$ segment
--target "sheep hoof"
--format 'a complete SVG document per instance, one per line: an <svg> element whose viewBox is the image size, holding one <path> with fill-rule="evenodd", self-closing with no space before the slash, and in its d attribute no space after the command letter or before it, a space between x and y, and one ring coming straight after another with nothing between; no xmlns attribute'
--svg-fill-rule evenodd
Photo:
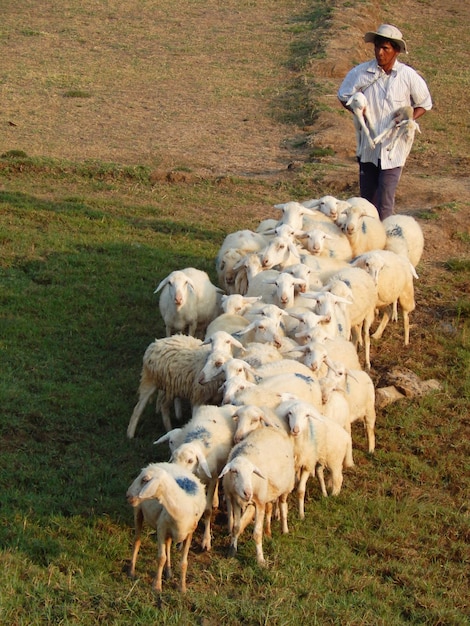
<svg viewBox="0 0 470 626"><path fill-rule="evenodd" d="M237 553L237 549L236 546L232 545L229 548L228 552L228 556L231 558L235 557Z"/></svg>

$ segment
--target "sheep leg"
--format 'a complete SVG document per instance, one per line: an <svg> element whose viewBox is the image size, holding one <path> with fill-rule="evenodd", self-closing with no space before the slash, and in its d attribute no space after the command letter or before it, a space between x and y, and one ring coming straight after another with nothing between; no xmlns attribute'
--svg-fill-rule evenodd
<svg viewBox="0 0 470 626"><path fill-rule="evenodd" d="M128 574L131 578L135 578L135 567L138 554L141 544L141 535L143 524L144 519L142 510L140 508L136 508L134 512L134 521L135 533L133 549L132 554L131 561Z"/></svg>
<svg viewBox="0 0 470 626"><path fill-rule="evenodd" d="M374 321L374 315L373 310L369 315L364 318L362 325L362 331L364 346L364 352L366 369L369 370L371 369L370 354L370 328Z"/></svg>
<svg viewBox="0 0 470 626"><path fill-rule="evenodd" d="M271 524L273 508L273 504L271 502L266 504L265 514L265 518L264 531L266 535L267 536L271 537L272 535Z"/></svg>
<svg viewBox="0 0 470 626"><path fill-rule="evenodd" d="M339 495L343 481L342 467L330 467L331 477L331 495L334 496Z"/></svg>
<svg viewBox="0 0 470 626"><path fill-rule="evenodd" d="M164 571L164 576L166 580L170 580L172 576L171 555L172 538L170 536L166 541L166 561Z"/></svg>
<svg viewBox="0 0 470 626"><path fill-rule="evenodd" d="M256 548L256 552L257 560L258 564L262 566L265 565L265 562L262 545L263 529L266 504L256 504L255 508L256 512L255 517L255 523L253 533L253 538L255 542Z"/></svg>
<svg viewBox="0 0 470 626"><path fill-rule="evenodd" d="M214 509L218 509L219 507L219 482L217 478L215 485L213 499L212 505Z"/></svg>
<svg viewBox="0 0 470 626"><path fill-rule="evenodd" d="M236 556L238 544L238 538L241 532L240 528L241 516L241 509L240 505L236 502L232 502L232 509L233 519L231 535L231 543L229 549L229 556L232 557Z"/></svg>
<svg viewBox="0 0 470 626"><path fill-rule="evenodd" d="M300 519L304 519L305 517L304 507L306 486L308 479L310 475L310 471L303 469L301 473L300 479L298 484L297 491L298 508L299 514Z"/></svg>
<svg viewBox="0 0 470 626"><path fill-rule="evenodd" d="M205 510L203 515L204 521L204 532L202 544L202 549L209 551L211 550L211 519L212 513L215 488L217 484L217 480L210 480L207 487L206 502Z"/></svg>
<svg viewBox="0 0 470 626"><path fill-rule="evenodd" d="M382 318L378 327L374 333L373 332L372 337L375 339L379 339L381 338L386 327L390 319L391 315L390 316L391 307L387 306L384 310Z"/></svg>
<svg viewBox="0 0 470 626"><path fill-rule="evenodd" d="M321 491L323 496L327 498L328 494L325 483L324 476L324 468L321 464L317 464L316 468L315 469L315 473L320 485Z"/></svg>
<svg viewBox="0 0 470 626"><path fill-rule="evenodd" d="M175 415L178 421L181 421L183 416L183 411L182 402L181 398L177 397L174 400L174 405Z"/></svg>
<svg viewBox="0 0 470 626"><path fill-rule="evenodd" d="M250 523L251 523L254 517L255 513L255 508L253 504L249 504L245 509L242 516L241 515L240 526L239 535L242 534L245 529L248 525Z"/></svg>
<svg viewBox="0 0 470 626"><path fill-rule="evenodd" d="M164 391L160 391L158 395L157 404L156 410L161 413L162 417L163 424L166 432L172 431L171 416L171 409L172 399L168 398Z"/></svg>
<svg viewBox="0 0 470 626"><path fill-rule="evenodd" d="M183 549L182 551L181 566L180 589L181 593L186 593L187 588L186 587L186 579L188 563L188 559L189 549L191 544L192 538L192 533L189 533L183 543Z"/></svg>
<svg viewBox="0 0 470 626"><path fill-rule="evenodd" d="M279 499L280 514L281 520L281 529L283 534L288 534L289 531L288 526L288 508L287 499L288 493L281 495Z"/></svg>
<svg viewBox="0 0 470 626"><path fill-rule="evenodd" d="M366 432L368 443L368 452L373 453L375 449L375 424L376 418L375 409L373 406L372 409L365 417L364 420L364 424Z"/></svg>
<svg viewBox="0 0 470 626"><path fill-rule="evenodd" d="M356 117L361 128L364 134L367 139L369 145L372 149L376 147L370 133L368 126L366 124L362 110L357 112Z"/></svg>
<svg viewBox="0 0 470 626"><path fill-rule="evenodd" d="M134 437L136 428L141 415L146 405L150 398L156 390L156 385L152 382L143 380L139 388L139 399L134 409L128 425L127 436L130 439Z"/></svg>
<svg viewBox="0 0 470 626"><path fill-rule="evenodd" d="M162 590L162 580L163 570L167 559L167 555L171 546L171 538L162 539L158 537L158 550L157 569L157 573L153 585L154 590L160 593ZM167 544L169 545L167 550Z"/></svg>
<svg viewBox="0 0 470 626"><path fill-rule="evenodd" d="M409 333L410 329L409 318L409 312L405 310L402 311L403 315L404 333L404 334L405 339L404 344L406 347L409 343Z"/></svg>

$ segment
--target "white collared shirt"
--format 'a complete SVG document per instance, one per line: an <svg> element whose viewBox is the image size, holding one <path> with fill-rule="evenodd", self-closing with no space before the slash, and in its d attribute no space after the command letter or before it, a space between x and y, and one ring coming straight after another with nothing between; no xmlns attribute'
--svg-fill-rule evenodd
<svg viewBox="0 0 470 626"><path fill-rule="evenodd" d="M368 112L376 135L380 134L392 121L394 112L401 107L410 105L414 108L421 107L429 111L432 107L431 96L425 81L413 68L396 60L390 74L383 71L375 59L358 65L347 74L338 91L338 98L345 103L356 91L362 91L368 102ZM390 134L372 150L366 141L360 141L359 152L361 162L371 162L377 165L380 158L382 170L403 166L411 149L412 141L407 141L404 135L397 141L393 151L387 150L393 139L393 134Z"/></svg>

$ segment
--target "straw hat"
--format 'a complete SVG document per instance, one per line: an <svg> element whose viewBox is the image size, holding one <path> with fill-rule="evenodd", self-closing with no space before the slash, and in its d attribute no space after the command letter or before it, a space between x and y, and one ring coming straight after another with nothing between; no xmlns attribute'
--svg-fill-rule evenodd
<svg viewBox="0 0 470 626"><path fill-rule="evenodd" d="M405 40L404 40L401 32L398 28L393 25L387 24L383 24L375 31L371 31L367 32L364 36L365 43L374 42L377 36L381 37L384 39L389 40L398 44L401 52L408 53L408 52Z"/></svg>

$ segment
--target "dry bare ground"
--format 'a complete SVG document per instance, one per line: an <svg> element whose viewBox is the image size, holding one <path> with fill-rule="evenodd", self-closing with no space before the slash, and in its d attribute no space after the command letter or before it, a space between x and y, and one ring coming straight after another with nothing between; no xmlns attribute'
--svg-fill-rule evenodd
<svg viewBox="0 0 470 626"><path fill-rule="evenodd" d="M442 47L454 57L456 65L466 66L465 26L470 20L470 4L448 0L409 0L386 9L374 0L359 4L338 0L331 18L323 58L312 62L301 74L293 61L298 40L307 36L297 29L312 8L308 1L278 0L275 13L268 0L183 1L176 12L173 1L137 2L74 0L42 2L40 10L32 1L20 0L3 12L0 45L2 57L2 99L0 152L22 150L28 154L75 160L97 159L125 164L144 164L155 168L156 175L177 169L188 169L198 176L247 175L282 179L294 175L288 164L307 162L312 146L332 149L335 155L322 160L333 166L325 178L325 193L357 195L353 124L336 101L334 92L351 64L370 58L372 48L362 42L362 34L385 20L398 24L406 34L411 52L407 62L414 65L413 50L428 45L431 54L439 55ZM468 112L446 95L445 84L438 75L426 76L434 96L435 110L422 120L422 133L417 140L398 191L397 210L412 212L470 199L468 173L470 158L457 146L448 147L442 132L428 119L435 114L451 119ZM445 210L445 220L423 222L426 239L425 260L439 262L453 256L468 256L468 236L470 215ZM291 87L303 79L306 97L321 103L317 113L310 119L308 106L288 114L293 105ZM455 25L454 37L445 38L443 32ZM468 90L468 74L462 75L462 91ZM308 34L313 48L318 33Z"/></svg>

